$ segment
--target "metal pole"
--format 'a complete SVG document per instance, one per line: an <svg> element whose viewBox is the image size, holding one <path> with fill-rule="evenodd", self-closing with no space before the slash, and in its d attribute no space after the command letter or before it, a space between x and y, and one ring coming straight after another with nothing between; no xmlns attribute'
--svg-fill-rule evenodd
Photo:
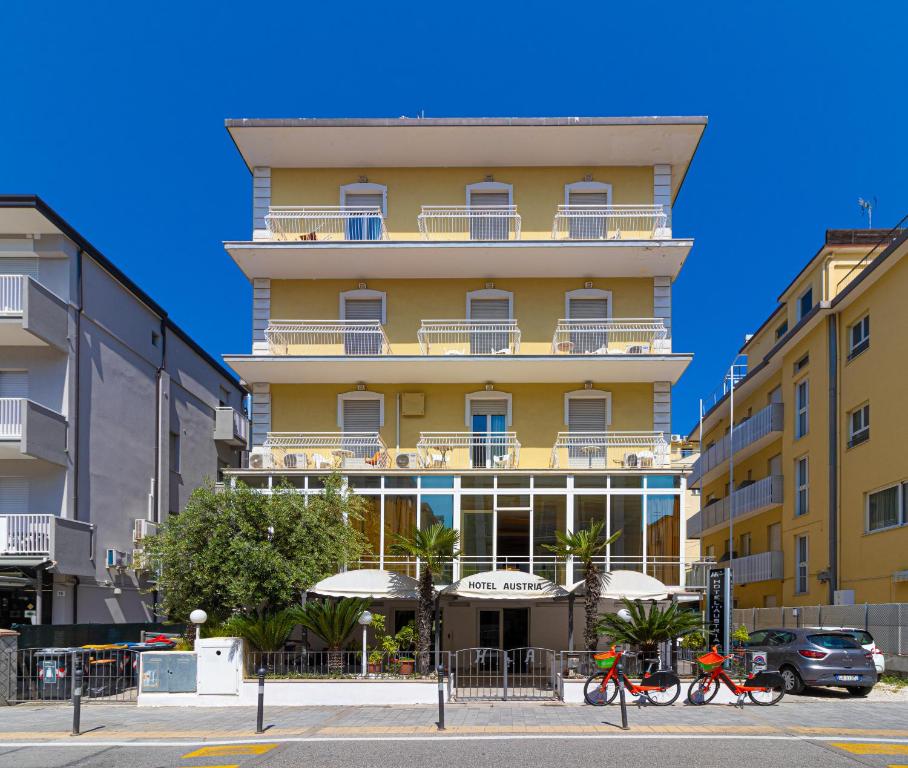
<svg viewBox="0 0 908 768"><path fill-rule="evenodd" d="M573 592L568 595L568 651L573 652L574 650L574 615L575 595Z"/></svg>
<svg viewBox="0 0 908 768"><path fill-rule="evenodd" d="M624 675L621 657L617 659L617 681L619 696L622 725L620 726L624 730L629 730L627 714L624 681Z"/></svg>
<svg viewBox="0 0 908 768"><path fill-rule="evenodd" d="M440 596L436 596L435 605L435 664L436 668L438 691L438 720L437 724L438 730L445 730L444 693L444 667L441 662L440 651Z"/></svg>
<svg viewBox="0 0 908 768"><path fill-rule="evenodd" d="M363 624L362 627L362 671L361 676L365 678L367 674L367 625Z"/></svg>
<svg viewBox="0 0 908 768"><path fill-rule="evenodd" d="M733 360L730 371L730 406L729 429L729 519L729 582L733 581L734 544L734 418L735 364ZM730 652L731 618L731 605L728 605L726 613L726 624L725 633L726 641L725 654ZM729 600L733 602L733 583L728 585Z"/></svg>
<svg viewBox="0 0 908 768"><path fill-rule="evenodd" d="M258 696L257 717L256 734L264 733L263 716L266 667L262 666L257 670L258 678Z"/></svg>
<svg viewBox="0 0 908 768"><path fill-rule="evenodd" d="M72 695L73 713L72 736L80 735L81 704L83 675L82 655L82 651L73 651L71 659L72 677Z"/></svg>

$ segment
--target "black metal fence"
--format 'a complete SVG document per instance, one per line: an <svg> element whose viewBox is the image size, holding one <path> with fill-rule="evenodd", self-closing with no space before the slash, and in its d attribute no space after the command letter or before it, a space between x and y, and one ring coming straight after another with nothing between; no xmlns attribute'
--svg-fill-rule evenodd
<svg viewBox="0 0 908 768"><path fill-rule="evenodd" d="M74 679L73 670L76 662L81 659L83 672L82 691L82 703L132 703L136 702L139 667L139 653L128 649L116 648L82 649L62 648L41 648L2 652L7 656L2 660L9 668L15 670L15 683L9 703L37 702L46 703L68 703L72 700Z"/></svg>

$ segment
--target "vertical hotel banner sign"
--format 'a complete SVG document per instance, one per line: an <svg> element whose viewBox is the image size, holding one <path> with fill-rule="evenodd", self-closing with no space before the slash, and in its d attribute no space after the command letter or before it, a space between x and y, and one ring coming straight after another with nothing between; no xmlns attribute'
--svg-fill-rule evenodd
<svg viewBox="0 0 908 768"><path fill-rule="evenodd" d="M723 652L728 653L730 649L731 582L732 577L730 568L713 568L709 570L708 587L707 623L709 647L718 646Z"/></svg>

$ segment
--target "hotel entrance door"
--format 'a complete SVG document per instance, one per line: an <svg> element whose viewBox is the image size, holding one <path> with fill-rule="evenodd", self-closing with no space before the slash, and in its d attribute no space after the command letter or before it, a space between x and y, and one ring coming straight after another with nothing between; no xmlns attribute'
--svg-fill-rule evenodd
<svg viewBox="0 0 908 768"><path fill-rule="evenodd" d="M480 647L497 648L507 651L516 648L521 648L529 646L529 608L493 608L493 609L479 609L479 632L478 643Z"/></svg>

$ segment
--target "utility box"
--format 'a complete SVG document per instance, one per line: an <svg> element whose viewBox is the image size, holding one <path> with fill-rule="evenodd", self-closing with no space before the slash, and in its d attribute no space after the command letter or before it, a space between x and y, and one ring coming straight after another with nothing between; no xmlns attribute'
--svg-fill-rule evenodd
<svg viewBox="0 0 908 768"><path fill-rule="evenodd" d="M210 638L198 640L196 644L198 660L197 690L199 694L239 695L242 680L243 664L243 643L241 638Z"/></svg>
<svg viewBox="0 0 908 768"><path fill-rule="evenodd" d="M166 651L164 652L143 652L140 656L141 671L140 682L140 693L191 693L197 690L197 657L195 653L189 652Z"/></svg>

